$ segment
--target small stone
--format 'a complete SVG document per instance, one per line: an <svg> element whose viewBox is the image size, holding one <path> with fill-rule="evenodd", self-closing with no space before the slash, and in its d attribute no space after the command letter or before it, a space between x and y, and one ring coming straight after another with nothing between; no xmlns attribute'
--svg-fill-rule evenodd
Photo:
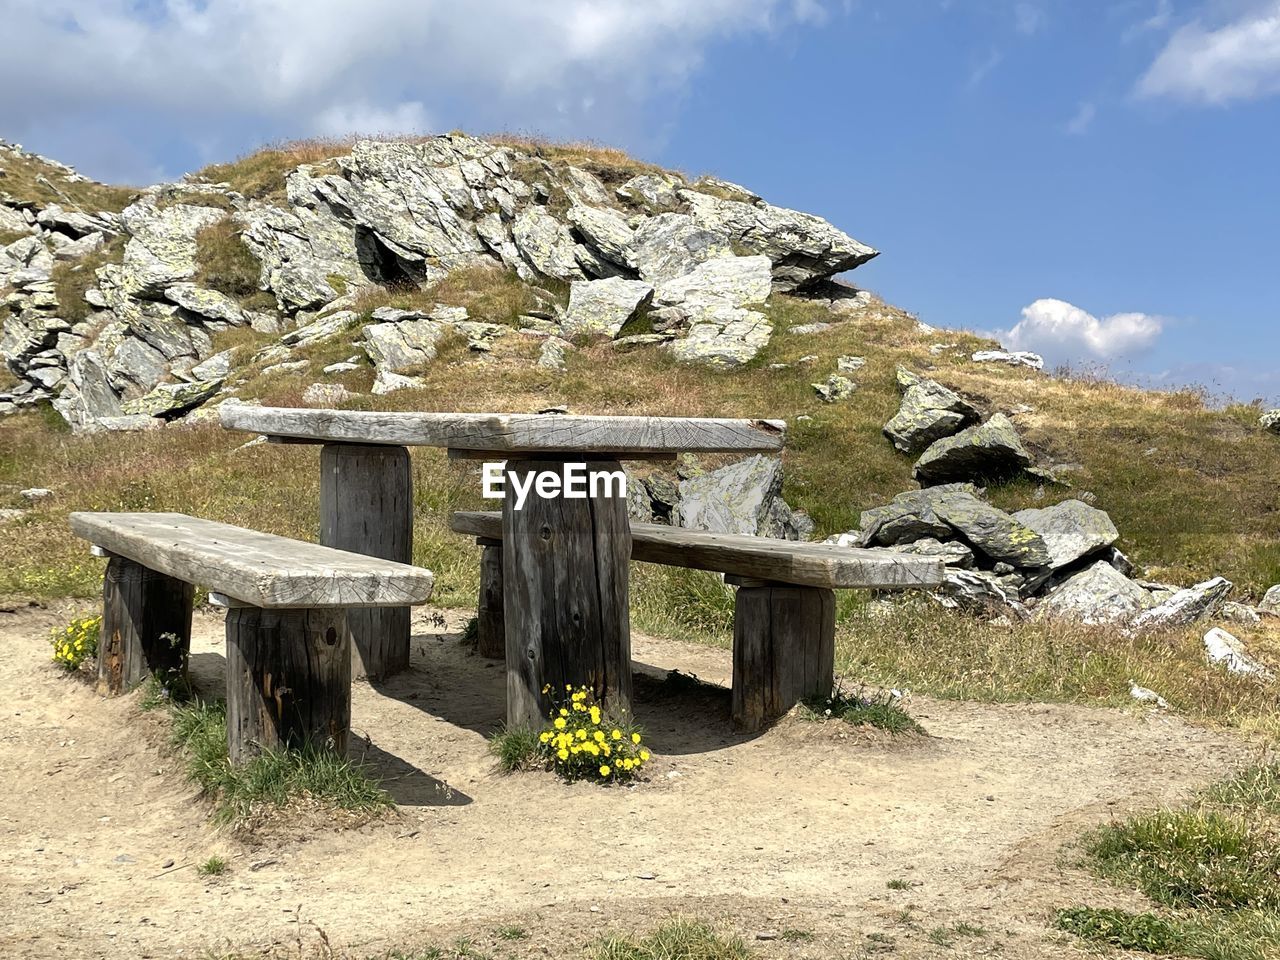
<svg viewBox="0 0 1280 960"><path fill-rule="evenodd" d="M824 383L810 384L818 396L824 403L835 403L853 396L857 389L857 383L839 374L831 374Z"/></svg>
<svg viewBox="0 0 1280 960"><path fill-rule="evenodd" d="M1014 366L1023 366L1033 369L1039 370L1043 368L1044 362L1042 357L1034 353L1022 351L1016 352L1009 352L998 350L988 350L974 352L971 359L975 362L996 362Z"/></svg>
<svg viewBox="0 0 1280 960"><path fill-rule="evenodd" d="M302 397L304 403L310 406L326 408L335 408L356 396L344 386L339 384L313 383L304 390Z"/></svg>
<svg viewBox="0 0 1280 960"><path fill-rule="evenodd" d="M1267 668L1247 655L1243 643L1231 634L1219 627L1214 627L1205 634L1203 641L1208 661L1212 664L1223 666L1228 672L1271 679L1272 675Z"/></svg>
<svg viewBox="0 0 1280 960"><path fill-rule="evenodd" d="M1231 582L1221 577L1216 577L1182 590L1140 615L1134 622L1135 628L1142 629L1150 627L1185 625L1216 613L1233 587Z"/></svg>
<svg viewBox="0 0 1280 960"><path fill-rule="evenodd" d="M1272 409L1262 414L1258 422L1262 428L1280 436L1280 409Z"/></svg>
<svg viewBox="0 0 1280 960"><path fill-rule="evenodd" d="M1260 613L1276 616L1280 616L1280 583L1272 586L1267 590L1257 608Z"/></svg>
<svg viewBox="0 0 1280 960"><path fill-rule="evenodd" d="M854 356L841 356L837 358L837 370L842 373L856 372L864 367L866 363L865 358Z"/></svg>
<svg viewBox="0 0 1280 960"><path fill-rule="evenodd" d="M20 491L19 494L23 499L31 503L36 503L53 497L53 491L46 488L29 488Z"/></svg>

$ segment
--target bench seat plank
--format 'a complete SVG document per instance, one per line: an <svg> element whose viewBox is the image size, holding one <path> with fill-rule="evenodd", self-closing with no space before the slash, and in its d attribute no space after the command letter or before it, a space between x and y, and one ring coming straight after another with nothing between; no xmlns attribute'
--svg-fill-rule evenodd
<svg viewBox="0 0 1280 960"><path fill-rule="evenodd" d="M114 555L125 557L162 574L221 593L250 606L265 608L371 607L424 604L431 596L434 574L424 569L176 513L74 513L68 518L73 533Z"/></svg>
<svg viewBox="0 0 1280 960"><path fill-rule="evenodd" d="M633 560L721 572L743 577L829 589L852 589L902 590L940 585L944 578L944 564L939 560L925 557L889 556L879 551L751 536L688 530L659 524L631 523ZM501 513L482 511L462 511L453 513L449 527L457 533L495 540L502 538Z"/></svg>

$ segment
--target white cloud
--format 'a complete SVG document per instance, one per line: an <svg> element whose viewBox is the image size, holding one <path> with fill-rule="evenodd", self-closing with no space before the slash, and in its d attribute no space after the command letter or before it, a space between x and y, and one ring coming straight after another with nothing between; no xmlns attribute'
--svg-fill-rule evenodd
<svg viewBox="0 0 1280 960"><path fill-rule="evenodd" d="M1089 129L1096 115L1096 106L1090 102L1082 102L1076 113L1065 126L1065 132L1072 135L1082 135Z"/></svg>
<svg viewBox="0 0 1280 960"><path fill-rule="evenodd" d="M84 151L103 134L133 126L132 139L179 140L217 151L243 146L244 139L336 133L347 123L360 127L419 128L432 121L481 131L508 128L621 139L652 135L712 46L734 35L775 32L789 25L821 22L827 11L814 0L539 0L365 0L356 6L345 0L0 0L0 21L11 39L0 59L0 115L10 138L39 137L41 148L60 138Z"/></svg>
<svg viewBox="0 0 1280 960"><path fill-rule="evenodd" d="M1003 54L998 50L992 49L988 56L973 67L968 77L967 84L970 88L976 87L1003 61Z"/></svg>
<svg viewBox="0 0 1280 960"><path fill-rule="evenodd" d="M1138 83L1136 92L1142 97L1168 97L1190 102L1221 104L1234 100L1249 99L1280 93L1280 0L1267 0L1230 22L1210 30L1198 21L1178 29Z"/></svg>
<svg viewBox="0 0 1280 960"><path fill-rule="evenodd" d="M1012 349L1036 351L1056 362L1087 360L1111 360L1135 355L1150 348L1163 331L1163 321L1158 317L1142 313L1121 313L1099 318L1068 302L1047 297L1036 301L1021 310L1022 318L1009 332L998 335L1003 343Z"/></svg>

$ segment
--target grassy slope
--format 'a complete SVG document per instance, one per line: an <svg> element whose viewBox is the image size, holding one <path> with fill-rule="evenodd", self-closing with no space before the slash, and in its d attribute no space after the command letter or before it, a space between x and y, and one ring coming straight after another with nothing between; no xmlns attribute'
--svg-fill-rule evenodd
<svg viewBox="0 0 1280 960"><path fill-rule="evenodd" d="M133 188L107 185L91 181L81 182L68 181L61 171L31 156L17 156L6 151L0 153L0 169L4 169L4 176L0 180L0 190L19 199L35 201L43 205L53 203L74 209L78 207L90 212L104 210L118 212L125 207L136 192Z"/></svg>

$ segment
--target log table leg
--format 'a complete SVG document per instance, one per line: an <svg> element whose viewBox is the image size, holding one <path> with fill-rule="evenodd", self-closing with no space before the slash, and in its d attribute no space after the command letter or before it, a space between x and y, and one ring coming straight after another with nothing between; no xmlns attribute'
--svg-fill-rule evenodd
<svg viewBox="0 0 1280 960"><path fill-rule="evenodd" d="M755 732L785 714L798 702L811 695L829 695L834 679L835 598L833 590L727 576L727 581L738 585L735 603L732 696L732 719L736 728Z"/></svg>
<svg viewBox="0 0 1280 960"><path fill-rule="evenodd" d="M501 540L478 538L477 543L482 549L480 568L480 587L477 617L477 651L481 656L491 659L505 659L506 645L503 591L503 549Z"/></svg>
<svg viewBox="0 0 1280 960"><path fill-rule="evenodd" d="M541 692L546 684L563 694L565 685L587 686L610 711L630 710L632 689L628 592L631 537L625 497L584 497L542 496L532 487L521 510L514 510L515 497L509 485L503 504L503 583L508 689L508 725L515 727L536 727L545 722L550 699ZM546 471L560 473L566 458L509 460L506 471L521 477ZM596 460L589 465L593 471L622 471L617 460Z"/></svg>
<svg viewBox="0 0 1280 960"><path fill-rule="evenodd" d="M264 609L247 606L231 606L226 618L227 730L230 761L239 765L262 751L309 746L332 749L340 756L345 755L350 722L352 657L344 609Z"/></svg>
<svg viewBox="0 0 1280 960"><path fill-rule="evenodd" d="M126 692L152 674L166 685L186 679L191 632L194 589L192 585L152 570L122 556L111 556L104 576L102 621L98 657L98 691L111 697Z"/></svg>
<svg viewBox="0 0 1280 960"><path fill-rule="evenodd" d="M404 447L348 444L326 444L321 451L321 545L404 563L412 563L412 474L409 453ZM410 607L367 608L348 611L348 624L352 637L353 674L380 679L408 669L410 657Z"/></svg>

